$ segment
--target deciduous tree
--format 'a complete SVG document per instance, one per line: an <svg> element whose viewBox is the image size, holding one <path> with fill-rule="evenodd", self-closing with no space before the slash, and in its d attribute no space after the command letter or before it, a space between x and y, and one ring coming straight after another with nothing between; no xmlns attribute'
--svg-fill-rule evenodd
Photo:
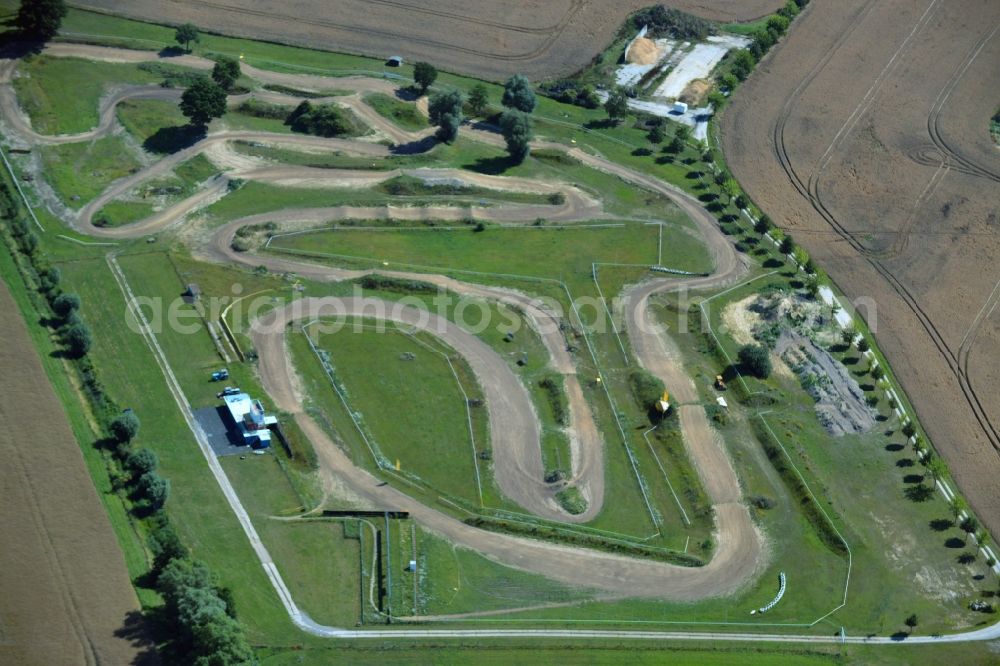
<svg viewBox="0 0 1000 666"><path fill-rule="evenodd" d="M485 85L481 84L476 84L470 91L468 101L468 105L471 112L476 115L482 115L486 110L489 102L488 91Z"/></svg>
<svg viewBox="0 0 1000 666"><path fill-rule="evenodd" d="M528 155L530 148L530 142L533 137L530 116L524 112L514 109L508 109L501 114L500 122L501 130L505 140L509 154L518 163L522 162Z"/></svg>
<svg viewBox="0 0 1000 666"><path fill-rule="evenodd" d="M200 39L200 31L196 26L190 23L186 23L177 28L175 34L175 40L185 48L189 53L191 50L191 43L197 43Z"/></svg>
<svg viewBox="0 0 1000 666"><path fill-rule="evenodd" d="M430 122L438 126L437 137L442 141L450 144L456 139L463 117L462 112L465 101L464 95L459 90L451 90L446 92L437 93L430 98L428 109Z"/></svg>
<svg viewBox="0 0 1000 666"><path fill-rule="evenodd" d="M438 73L437 69L430 63L423 61L419 61L414 64L414 71L413 73L414 81L422 94L426 93L437 77Z"/></svg>
<svg viewBox="0 0 1000 666"><path fill-rule="evenodd" d="M232 88L241 75L241 69L239 60L221 55L214 66L211 75L213 80L223 89L228 91Z"/></svg>
<svg viewBox="0 0 1000 666"><path fill-rule="evenodd" d="M67 12L64 0L21 0L20 7L14 22L24 35L32 39L47 41L56 35Z"/></svg>
<svg viewBox="0 0 1000 666"><path fill-rule="evenodd" d="M140 421L134 412L130 410L119 415L110 423L110 432L119 443L127 443L133 440L139 431L140 425Z"/></svg>
<svg viewBox="0 0 1000 666"><path fill-rule="evenodd" d="M190 121L193 126L203 128L212 120L225 114L227 107L225 91L214 82L206 78L198 78L182 95L180 106L181 111Z"/></svg>
<svg viewBox="0 0 1000 666"><path fill-rule="evenodd" d="M524 76L519 74L515 74L506 81L501 102L505 107L518 110L525 113L531 113L535 109L537 102L534 92L528 79Z"/></svg>
<svg viewBox="0 0 1000 666"><path fill-rule="evenodd" d="M624 119L627 115L628 111L628 100L623 88L617 86L610 94L604 105L604 107L610 119L617 123Z"/></svg>

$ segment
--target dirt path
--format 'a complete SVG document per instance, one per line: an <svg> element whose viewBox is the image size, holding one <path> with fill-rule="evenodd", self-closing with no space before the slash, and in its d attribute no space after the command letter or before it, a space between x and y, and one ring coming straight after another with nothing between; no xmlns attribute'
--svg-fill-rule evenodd
<svg viewBox="0 0 1000 666"><path fill-rule="evenodd" d="M17 308L5 284L0 281L0 307L5 313L0 361L7 389L0 407L4 427L0 432L0 487L4 490L0 507L0 530L4 544L0 553L0 662L14 664L96 664L155 663L152 647L145 642L139 604L106 513L98 497L62 407L48 381Z"/></svg>

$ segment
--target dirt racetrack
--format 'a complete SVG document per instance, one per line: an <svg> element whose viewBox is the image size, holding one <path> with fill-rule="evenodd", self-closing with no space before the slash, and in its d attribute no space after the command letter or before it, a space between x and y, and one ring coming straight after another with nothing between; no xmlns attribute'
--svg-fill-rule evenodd
<svg viewBox="0 0 1000 666"><path fill-rule="evenodd" d="M419 2L396 0L339 0L334 4L320 0L228 0L221 1L183 0L84 0L73 5L150 21L191 22L210 31L382 58L399 54L410 60L427 60L445 70L497 80L518 72L535 79L565 76L580 69L609 44L627 16L637 9L657 3L653 0L625 0L617 3L606 0L530 0L514 3L449 0L426 0ZM673 0L665 4L714 20L743 21L759 18L785 4L780 0Z"/></svg>
<svg viewBox="0 0 1000 666"><path fill-rule="evenodd" d="M947 3L940 0L845 0L811 4L784 42L772 51L749 81L740 88L722 123L724 149L735 174L756 202L808 249L851 299L870 299L877 309L862 310L936 446L979 515L995 535L1000 534L1000 278L1000 153L989 136L989 119L1000 105L1000 3L988 0Z"/></svg>
<svg viewBox="0 0 1000 666"><path fill-rule="evenodd" d="M0 412L5 427L0 431L0 487L4 499L0 503L0 623L0 664L116 664L156 662L150 647L144 645L139 606L107 515L96 494L79 449L59 403L47 379L6 285L0 280L0 308L6 313L1 330L5 344L0 349L0 365L4 370L5 390Z"/></svg>

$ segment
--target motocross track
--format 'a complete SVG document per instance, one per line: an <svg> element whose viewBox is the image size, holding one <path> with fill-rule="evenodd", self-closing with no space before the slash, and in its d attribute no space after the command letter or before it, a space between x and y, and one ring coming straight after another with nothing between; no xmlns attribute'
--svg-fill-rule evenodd
<svg viewBox="0 0 1000 666"><path fill-rule="evenodd" d="M340 449L303 409L295 390L294 370L285 355L284 323L295 318L295 310L285 308L272 316L283 318L272 327L267 319L258 321L253 330L264 385L275 400L292 413L320 455L322 473L336 475L351 491L378 506L409 510L418 521L452 539L507 564L569 582L627 596L660 597L688 600L731 594L746 585L766 562L762 541L740 496L738 483L720 442L699 426L695 417L681 415L685 442L698 468L715 511L717 548L713 559L703 567L691 568L554 545L476 529L416 501L377 480L351 463ZM565 374L571 407L571 426L578 428L579 460L574 454L573 471L592 504L581 520L598 513L603 501L603 445L575 376L573 363L565 349L566 343L553 316L529 297L514 291L463 283L441 276L395 274L431 282L466 295L504 300L521 308L541 333L556 369ZM560 150L588 165L668 197L690 214L715 260L716 271L709 277L650 280L639 285L625 301L643 310L649 293L688 286L709 288L732 283L746 271L731 243L720 233L713 217L693 198L668 184L574 148L538 142L534 146ZM281 210L239 220L213 231L211 242L194 250L215 259L257 266L263 262L274 270L286 270L321 279L347 279L360 273L270 257L234 253L229 244L239 225L272 219L286 222L328 220L333 209ZM513 492L521 494L526 505L544 513L559 510L547 504L554 491L539 484L531 462L539 452L528 438L510 447L510 462L502 467L511 472ZM664 370L663 380L672 381L684 374L679 368L654 357L663 353L658 330L649 326L644 313L628 312L629 330L645 338L636 348L642 365L655 371ZM481 384L494 380L502 373L492 367L494 351L470 347L464 350L471 365L479 371ZM148 220L111 230L80 226L93 235L144 236L151 228ZM71 55L132 58L136 53L76 45ZM154 216L159 229L180 221L196 206L181 201L172 220L168 210ZM495 144L502 140L488 131L463 127L462 136ZM326 84L318 77L280 76L294 87ZM529 405L512 408L510 416L527 424L537 419ZM16 128L19 111L0 104L6 126ZM131 177L137 182L161 172L155 163ZM202 143L205 150L232 139L209 134ZM505 206L482 210L484 218L509 216ZM285 136L260 133L259 140L279 141ZM494 187L502 187L503 180L516 185L517 178L495 178ZM506 403L495 399L487 402L500 411ZM32 145L31 128L19 139ZM591 219L594 211L589 205L580 219ZM355 141L364 151L376 144ZM279 177L286 167L271 168ZM450 338L453 346L468 342Z"/></svg>
<svg viewBox="0 0 1000 666"><path fill-rule="evenodd" d="M168 15L175 24L190 22L213 32L383 58L399 54L409 61L427 60L444 70L497 80L518 72L537 80L569 75L589 63L614 37L629 13L656 3L652 0L626 0L618 3L605 0L530 0L514 3L449 0L406 2L399 0L339 0L332 12L330 3L319 0L166 0L83 0L74 6L150 21L162 21ZM664 4L710 19L728 22L753 20L770 13L785 4L780 0L673 0Z"/></svg>
<svg viewBox="0 0 1000 666"><path fill-rule="evenodd" d="M4 426L0 433L0 486L4 495L0 507L0 532L3 536L0 566L0 664L100 664L155 663L150 644L146 643L138 602L107 515L95 491L76 440L42 366L7 285L0 281L0 308L8 315L3 318L0 364L4 371L5 391L0 411Z"/></svg>
<svg viewBox="0 0 1000 666"><path fill-rule="evenodd" d="M936 0L848 0L810 4L790 33L737 92L722 121L723 147L734 172L754 201L811 252L851 299L870 299L876 308L861 308L934 444L979 516L994 534L1000 534L1000 273L1000 152L989 136L989 120L1000 104L1000 3L982 0L954 4Z"/></svg>

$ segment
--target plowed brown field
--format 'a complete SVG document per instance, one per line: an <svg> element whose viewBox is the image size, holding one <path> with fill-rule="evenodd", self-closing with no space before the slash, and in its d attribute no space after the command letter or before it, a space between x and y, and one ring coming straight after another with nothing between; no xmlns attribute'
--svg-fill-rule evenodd
<svg viewBox="0 0 1000 666"><path fill-rule="evenodd" d="M0 310L6 315L0 322L0 367L3 371L4 389L0 407L0 497L0 664L123 664L156 661L144 644L139 606L107 515L95 491L76 442L6 285L0 280Z"/></svg>
<svg viewBox="0 0 1000 666"><path fill-rule="evenodd" d="M1000 3L990 0L845 0L812 3L783 42L739 90L722 123L724 149L735 173L753 199L817 258L851 299L870 299L878 307L865 315L929 433L976 510L995 535L1000 535L1000 154L989 135L989 119L1000 102Z"/></svg>
<svg viewBox="0 0 1000 666"><path fill-rule="evenodd" d="M653 0L525 0L509 3L478 0L339 0L334 3L323 0L128 0L84 0L73 5L151 21L187 22L225 34L259 38L329 50L383 58L394 55L427 60L446 70L495 80L519 72L536 79L567 75L580 69L608 45L630 12L657 3ZM715 20L742 21L758 18L785 4L780 0L675 0L666 4Z"/></svg>

